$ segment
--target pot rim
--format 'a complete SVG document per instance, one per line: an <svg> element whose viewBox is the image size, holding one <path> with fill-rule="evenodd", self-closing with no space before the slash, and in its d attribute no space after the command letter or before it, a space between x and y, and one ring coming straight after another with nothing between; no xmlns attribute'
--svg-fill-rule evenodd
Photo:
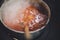
<svg viewBox="0 0 60 40"><path fill-rule="evenodd" d="M50 19L50 17L51 15L49 6L43 1L40 3L43 3L47 8L48 12L49 12L47 21L45 25L39 29L32 31L30 31L30 33L34 33L41 30L45 28L45 27L48 23ZM14 32L20 33L24 33L25 32L15 30L11 28L10 28L5 24L4 23L1 18L2 18L1 15L1 9L0 12L0 20L4 25L6 28Z"/></svg>

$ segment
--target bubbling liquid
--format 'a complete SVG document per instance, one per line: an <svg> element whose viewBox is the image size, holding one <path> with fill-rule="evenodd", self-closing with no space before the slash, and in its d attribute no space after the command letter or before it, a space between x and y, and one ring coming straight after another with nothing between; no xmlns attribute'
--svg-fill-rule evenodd
<svg viewBox="0 0 60 40"><path fill-rule="evenodd" d="M19 7L19 8L18 7L16 8L16 6L13 7L13 9L14 9L14 7L16 8L16 10L12 10L9 6L10 9L9 10L7 9L7 12L4 12L5 14L4 15L5 17L3 17L3 22L4 22L4 24L6 24L10 28L14 30L17 30L17 31L24 31L25 26L28 26L29 27L29 31L35 31L35 30L39 29L44 26L46 23L47 22L47 15L43 14L40 10L38 10L39 8L37 4L34 7L33 5L27 5L25 8L21 8ZM35 7L37 5L37 7ZM8 13L10 13L9 15ZM20 9L19 9L20 8Z"/></svg>
<svg viewBox="0 0 60 40"><path fill-rule="evenodd" d="M12 29L19 31L24 31L25 26L27 25L29 27L29 31L33 31L38 29L42 27L42 25L43 27L46 21L46 15L44 15L40 12L34 7L32 6L31 6L27 7L27 8L22 11L24 12L20 12L20 9L13 19L8 20L7 17L5 20L4 18L4 23L9 27ZM12 16L9 17L12 18ZM14 15L13 14L13 16L14 16ZM11 20L12 20L12 21L11 22Z"/></svg>

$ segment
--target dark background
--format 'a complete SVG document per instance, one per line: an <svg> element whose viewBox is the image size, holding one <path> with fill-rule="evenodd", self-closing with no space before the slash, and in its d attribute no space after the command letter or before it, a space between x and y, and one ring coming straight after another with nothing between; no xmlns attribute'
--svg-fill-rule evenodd
<svg viewBox="0 0 60 40"><path fill-rule="evenodd" d="M49 6L51 10L51 18L50 21L47 26L42 30L41 34L36 38L34 40L60 40L60 3L59 3L59 0L44 0ZM7 28L4 27L4 25L0 22L0 40L14 40L12 39L14 37L18 38L19 40L24 40L23 37L19 37L19 38L17 37L17 34L7 29ZM4 0L0 0L0 7L1 5L4 2ZM20 36L20 35L19 35ZM20 38L20 39L19 38Z"/></svg>

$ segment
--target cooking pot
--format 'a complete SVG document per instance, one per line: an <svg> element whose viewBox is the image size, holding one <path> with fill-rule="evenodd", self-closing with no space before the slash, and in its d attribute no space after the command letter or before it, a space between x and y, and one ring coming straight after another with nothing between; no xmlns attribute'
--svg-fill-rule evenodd
<svg viewBox="0 0 60 40"><path fill-rule="evenodd" d="M33 5L37 7L39 9L40 9L41 12L47 16L47 21L46 19L45 25L40 28L33 31L28 32L32 35L31 36L32 39L37 37L40 33L39 31L40 31L45 28L48 23L50 19L50 17L51 15L49 6L42 0L5 0L0 9L0 20L4 25L5 27L12 31L22 34L24 34L24 32L23 31L19 31L11 28L9 28L9 26L5 24L3 18L4 20L5 15L4 17L5 13L4 14L5 10L4 12L5 9L8 13L8 9L11 9L10 11L12 10L13 11L14 9L15 13L20 7L19 6L21 6L21 8L25 9L23 8L30 5ZM10 12L7 14L12 13ZM10 16L5 16L8 17ZM14 15L13 13L12 15ZM9 8L9 7L10 7L11 8Z"/></svg>

